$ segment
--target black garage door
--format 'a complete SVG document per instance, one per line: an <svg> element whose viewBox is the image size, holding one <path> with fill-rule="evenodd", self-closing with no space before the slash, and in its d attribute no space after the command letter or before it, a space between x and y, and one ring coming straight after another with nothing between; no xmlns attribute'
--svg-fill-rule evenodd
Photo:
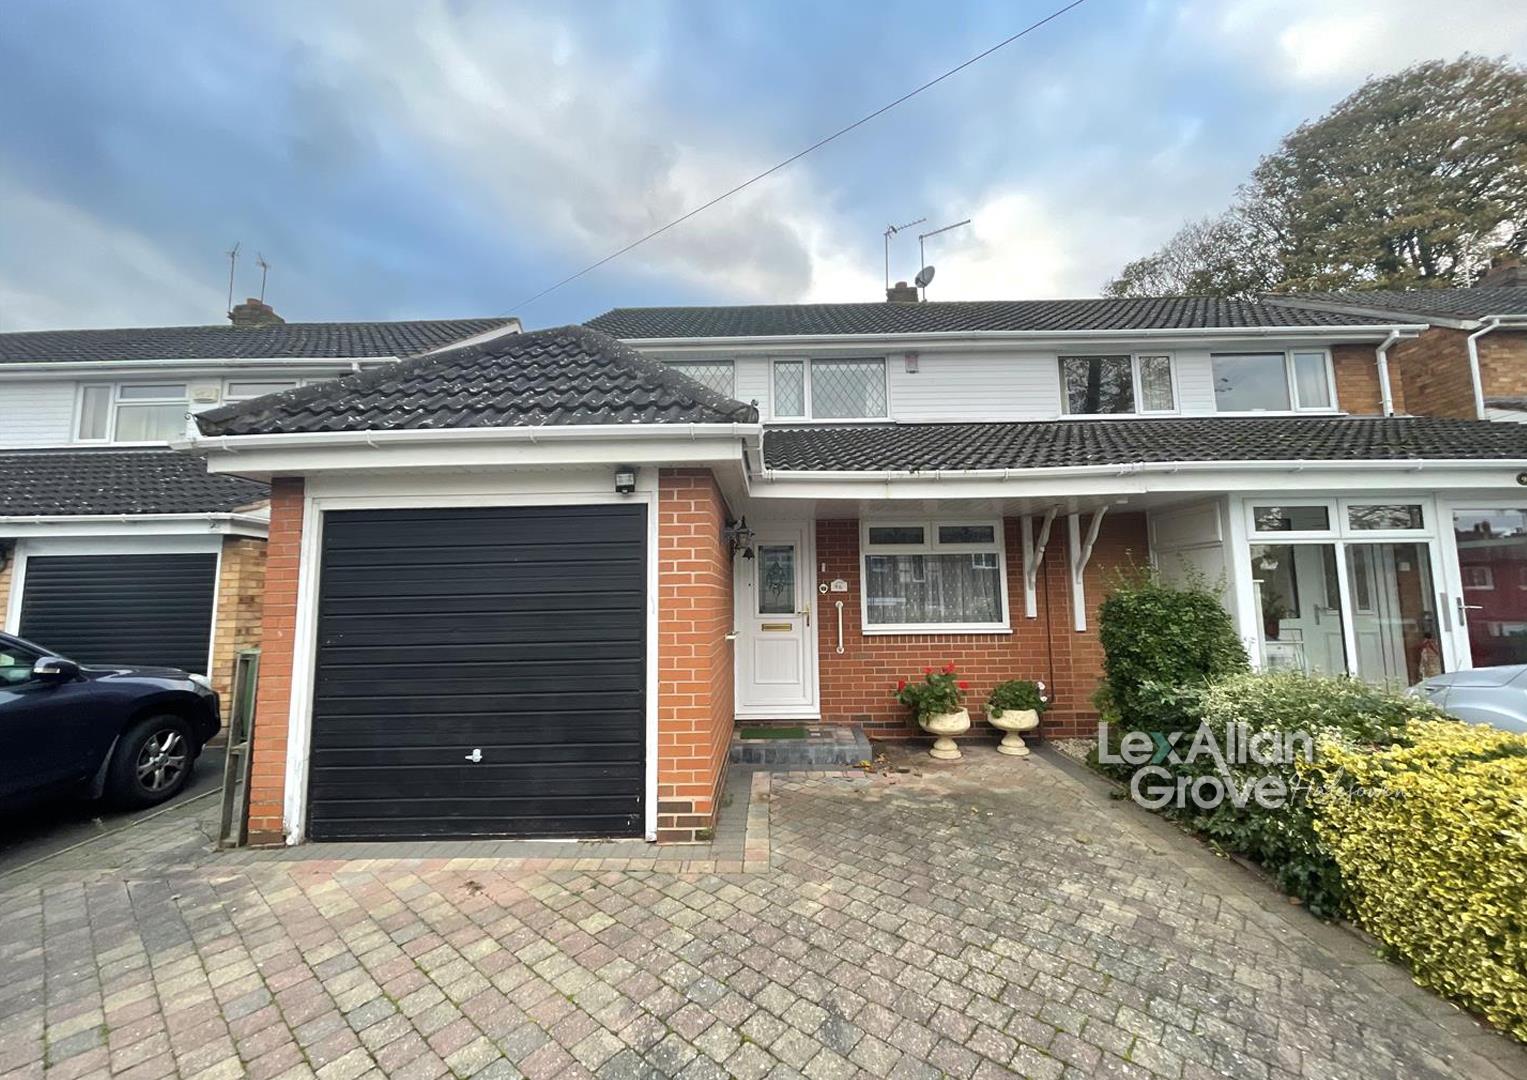
<svg viewBox="0 0 1527 1080"><path fill-rule="evenodd" d="M167 666L207 674L216 573L217 555L209 553L87 556L34 556L26 558L19 635L85 664L137 666Z"/></svg>
<svg viewBox="0 0 1527 1080"><path fill-rule="evenodd" d="M309 792L309 834L316 839L498 836L630 836L642 834L644 777L645 509L639 505L328 512L324 520Z"/></svg>

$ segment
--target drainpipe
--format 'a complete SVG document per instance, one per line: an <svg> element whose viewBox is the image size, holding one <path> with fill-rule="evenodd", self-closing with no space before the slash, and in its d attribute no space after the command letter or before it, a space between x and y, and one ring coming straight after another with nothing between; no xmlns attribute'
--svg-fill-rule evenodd
<svg viewBox="0 0 1527 1080"><path fill-rule="evenodd" d="M1477 344L1477 339L1494 330L1501 324L1501 316L1485 318L1483 327L1468 335L1466 340L1472 386L1477 419L1484 419L1486 415L1480 363Z"/></svg>
<svg viewBox="0 0 1527 1080"><path fill-rule="evenodd" d="M1388 363L1388 350L1403 336L1399 330L1392 330L1387 337L1377 348L1376 353L1378 374L1381 398L1381 410L1384 417L1394 416L1394 409Z"/></svg>

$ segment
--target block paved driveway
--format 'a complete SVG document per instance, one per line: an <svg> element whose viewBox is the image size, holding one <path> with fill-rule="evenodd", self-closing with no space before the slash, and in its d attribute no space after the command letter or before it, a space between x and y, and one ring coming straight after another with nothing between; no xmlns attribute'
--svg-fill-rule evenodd
<svg viewBox="0 0 1527 1080"><path fill-rule="evenodd" d="M1527 1076L1527 1054L1414 986L1342 931L1323 927L1261 884L1054 759L1011 760L982 749L957 766L929 764L918 775L778 774L735 783L748 824L749 866L728 858L629 870L599 859L412 858L395 845L380 859L329 859L330 849L218 855L208 848L213 799L164 816L86 850L0 878L0 1073L9 1076L439 1076L1040 1077L1435 1078Z"/></svg>

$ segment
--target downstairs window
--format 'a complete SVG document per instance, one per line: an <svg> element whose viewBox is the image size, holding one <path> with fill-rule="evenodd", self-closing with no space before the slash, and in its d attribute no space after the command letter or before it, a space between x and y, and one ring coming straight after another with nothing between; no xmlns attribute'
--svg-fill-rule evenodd
<svg viewBox="0 0 1527 1080"><path fill-rule="evenodd" d="M862 538L864 628L867 633L992 631L1008 629L1001 522L936 522L864 524Z"/></svg>

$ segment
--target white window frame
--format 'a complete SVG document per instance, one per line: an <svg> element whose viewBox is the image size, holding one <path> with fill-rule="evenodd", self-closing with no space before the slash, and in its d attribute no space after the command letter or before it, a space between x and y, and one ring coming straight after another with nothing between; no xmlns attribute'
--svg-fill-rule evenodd
<svg viewBox="0 0 1527 1080"><path fill-rule="evenodd" d="M169 440L148 440L118 441L116 437L118 412L121 405L157 405L182 404L187 414L191 412L190 386L188 382L171 383L149 380L124 383L82 382L77 386L72 431L72 442L83 445L160 446L168 444ZM110 401L108 406L106 438L102 439L85 439L80 436L80 427L84 417L84 400L87 389L102 387L110 389ZM181 387L181 397L167 396L163 398L123 399L120 393L124 385L139 387Z"/></svg>
<svg viewBox="0 0 1527 1080"><path fill-rule="evenodd" d="M222 387L222 402L229 403L251 400L263 395L239 395L232 392L231 387L238 384L257 383L271 383L280 382L292 384L281 391L270 391L266 393L284 392L291 389L295 389L307 384L307 380L277 376L243 376L224 379Z"/></svg>
<svg viewBox="0 0 1527 1080"><path fill-rule="evenodd" d="M1060 403L1060 415L1066 419L1114 419L1131 416L1172 416L1181 414L1181 398L1176 353L1164 350L1145 350L1132 352L1078 352L1058 354L1056 368L1059 381ZM1072 413L1068 411L1068 400L1065 375L1065 360L1106 358L1126 357L1130 360L1134 408L1128 412L1116 413ZM1144 400L1140 362L1143 357L1164 357L1168 360L1173 406L1166 410L1147 410L1141 407Z"/></svg>
<svg viewBox="0 0 1527 1080"><path fill-rule="evenodd" d="M1256 496L1246 497L1245 508L1247 533L1254 543L1277 542L1276 538L1295 540L1323 540L1344 539L1357 542L1410 541L1417 540L1433 542L1437 534L1434 525L1435 508L1430 497L1395 494L1387 496L1383 493L1372 496L1346 497L1329 499L1309 498L1282 499ZM1349 524L1348 512L1351 507L1369 505L1415 505L1421 508L1422 526L1412 529L1358 529ZM1316 507L1327 509L1329 528L1317 530L1262 531L1257 528L1256 515L1257 508L1271 506L1290 509Z"/></svg>
<svg viewBox="0 0 1527 1080"><path fill-rule="evenodd" d="M1282 349L1270 348L1263 350L1214 351L1210 353L1210 375L1213 382L1213 365L1215 357L1256 356L1271 356L1281 354L1284 362L1284 371L1290 407L1285 409L1220 410L1216 407L1215 414L1223 416L1256 416L1301 414L1328 415L1341 413L1331 353L1328 348L1302 347ZM1294 358L1295 354L1320 354L1324 359L1329 405L1304 407L1299 401Z"/></svg>
<svg viewBox="0 0 1527 1080"><path fill-rule="evenodd" d="M874 355L857 355L853 356L812 358L785 356L770 358L769 371L769 394L771 420L809 421L819 423L847 424L862 423L883 423L891 418L889 367L886 356ZM885 412L878 416L835 418L815 418L812 391L814 365L818 362L860 361L880 363L884 388ZM775 390L775 367L782 363L798 363L803 365L803 414L784 414L777 410L778 399Z"/></svg>
<svg viewBox="0 0 1527 1080"><path fill-rule="evenodd" d="M921 634L947 635L960 634L1011 634L1011 630L1004 523L1002 519L941 518L861 520L859 568L860 579L861 633L866 636ZM1001 621L985 623L917 623L871 624L868 617L869 607L867 558L872 555L919 554L955 554L959 553L992 554L996 556L999 581ZM969 526L992 527L994 543L939 543L938 526ZM918 544L872 544L869 539L869 529L887 527L924 528L924 541Z"/></svg>
<svg viewBox="0 0 1527 1080"><path fill-rule="evenodd" d="M736 390L736 363L734 359L725 357L707 359L693 358L667 360L661 361L665 366L681 374L689 375L686 369L699 366L716 367L724 366L731 372L731 379L730 390L724 395L730 398L735 398ZM696 379L703 385L707 385L703 381Z"/></svg>

